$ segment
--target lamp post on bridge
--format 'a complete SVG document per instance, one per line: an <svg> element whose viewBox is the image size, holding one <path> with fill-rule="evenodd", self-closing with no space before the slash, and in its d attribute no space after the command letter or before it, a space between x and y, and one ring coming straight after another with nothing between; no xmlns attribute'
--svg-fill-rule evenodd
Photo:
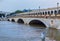
<svg viewBox="0 0 60 41"><path fill-rule="evenodd" d="M41 16L40 11L40 5L39 8L39 13Z"/></svg>
<svg viewBox="0 0 60 41"><path fill-rule="evenodd" d="M57 14L55 14L55 16L56 18L58 14L59 4L57 1Z"/></svg>
<svg viewBox="0 0 60 41"><path fill-rule="evenodd" d="M57 15L58 13L59 3L57 1Z"/></svg>
<svg viewBox="0 0 60 41"><path fill-rule="evenodd" d="M29 12L29 16L31 16L30 12L30 8L28 11Z"/></svg>

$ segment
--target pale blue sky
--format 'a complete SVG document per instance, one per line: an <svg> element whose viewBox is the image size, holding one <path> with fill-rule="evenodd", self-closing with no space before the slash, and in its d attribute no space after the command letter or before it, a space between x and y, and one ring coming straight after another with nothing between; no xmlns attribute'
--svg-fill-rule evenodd
<svg viewBox="0 0 60 41"><path fill-rule="evenodd" d="M59 2L60 4L60 0L1 0L0 3L0 11L4 11L9 12L17 10L30 9L38 9L39 5L42 9L43 8L56 7L57 4L55 3Z"/></svg>

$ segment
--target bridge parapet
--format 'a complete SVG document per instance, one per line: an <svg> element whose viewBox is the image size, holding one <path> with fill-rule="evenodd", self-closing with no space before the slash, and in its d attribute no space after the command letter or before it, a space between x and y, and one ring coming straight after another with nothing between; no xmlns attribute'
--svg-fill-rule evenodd
<svg viewBox="0 0 60 41"><path fill-rule="evenodd" d="M9 18L21 18L19 17L28 18L46 18L57 19L55 18L60 19L60 14L55 15L57 16L53 15L46 15L34 14L28 14L24 15L26 14L20 14L22 15L17 15L6 17Z"/></svg>

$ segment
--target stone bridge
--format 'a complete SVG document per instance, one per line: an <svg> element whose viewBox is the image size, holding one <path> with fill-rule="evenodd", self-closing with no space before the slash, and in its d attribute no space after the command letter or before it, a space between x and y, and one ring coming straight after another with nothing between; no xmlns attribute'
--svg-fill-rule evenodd
<svg viewBox="0 0 60 41"><path fill-rule="evenodd" d="M60 19L54 18L45 18L35 17L29 16L31 17L25 16L26 17L22 16L24 17L20 16L21 17L17 16L18 17L14 16L16 17L10 17L6 20L11 21L20 23L29 24L38 24L42 25L46 27L50 27L54 26L52 27L57 28L60 24Z"/></svg>
<svg viewBox="0 0 60 41"><path fill-rule="evenodd" d="M12 21L20 23L29 24L38 24L48 27L53 27L51 26L58 28L60 24L60 7L52 7L54 8L41 9L35 9L30 12L26 12L14 15L11 16L7 18L8 21Z"/></svg>

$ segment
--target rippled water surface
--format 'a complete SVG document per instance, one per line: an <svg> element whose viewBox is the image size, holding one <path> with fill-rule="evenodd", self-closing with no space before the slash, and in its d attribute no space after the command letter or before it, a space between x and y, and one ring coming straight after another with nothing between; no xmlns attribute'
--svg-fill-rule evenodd
<svg viewBox="0 0 60 41"><path fill-rule="evenodd" d="M44 27L44 29L40 29L40 27L36 27L23 24L20 24L12 22L4 21L0 21L0 41L41 41L40 37L40 33L46 31ZM48 31L48 35L47 36L51 38L56 39L58 41L60 40L60 32L59 34L60 31L55 29L49 29Z"/></svg>

